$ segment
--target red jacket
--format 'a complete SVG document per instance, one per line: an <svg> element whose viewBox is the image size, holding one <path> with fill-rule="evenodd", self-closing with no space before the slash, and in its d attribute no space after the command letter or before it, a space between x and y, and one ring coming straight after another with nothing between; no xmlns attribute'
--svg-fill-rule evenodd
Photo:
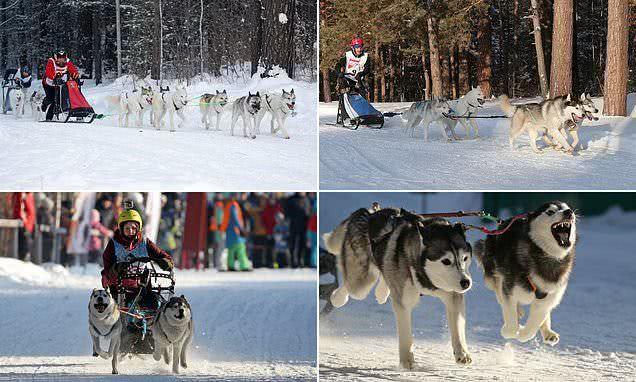
<svg viewBox="0 0 636 382"><path fill-rule="evenodd" d="M12 209L11 217L14 219L21 219L26 230L32 233L34 229L36 221L36 211L34 197L32 192L14 192L6 196Z"/></svg>
<svg viewBox="0 0 636 382"><path fill-rule="evenodd" d="M42 80L43 84L50 86L53 86L53 81L57 74L62 75L68 73L71 78L75 78L79 75L78 71L74 64L69 60L67 59L66 65L62 66L58 66L53 58L49 58L46 65L45 74Z"/></svg>
<svg viewBox="0 0 636 382"><path fill-rule="evenodd" d="M113 267L116 263L115 252L115 246L112 240L116 240L120 244L128 248L135 248L142 240L141 232L134 240L130 240L124 236L118 228L114 233L114 237L109 242L102 255L103 259L104 268L101 273L102 275L102 284L104 288L117 283L117 275ZM147 238L146 240L148 255L151 259L166 259L172 268L174 265L172 257L168 254ZM133 282L133 285L126 285L129 287L136 287Z"/></svg>
<svg viewBox="0 0 636 382"><path fill-rule="evenodd" d="M281 207L278 203L272 204L268 203L267 205L261 213L261 218L264 226L266 230L267 235L273 235L274 228L276 224L276 217L277 213L281 211Z"/></svg>
<svg viewBox="0 0 636 382"><path fill-rule="evenodd" d="M313 212L308 221L307 228L307 230L316 233L317 231L317 214Z"/></svg>

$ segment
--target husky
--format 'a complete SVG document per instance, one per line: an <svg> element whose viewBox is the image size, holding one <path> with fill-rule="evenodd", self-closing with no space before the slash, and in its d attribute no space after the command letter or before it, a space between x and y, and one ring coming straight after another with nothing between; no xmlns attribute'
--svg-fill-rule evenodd
<svg viewBox="0 0 636 382"><path fill-rule="evenodd" d="M514 140L523 133L527 131L530 138L530 145L535 153L541 153L536 144L536 141L540 133L546 134L544 141L550 145L552 139L568 153L572 153L573 149L559 129L565 124L571 122L577 123L581 121L585 118L585 111L580 100L574 99L568 94L567 97L560 97L546 100L538 104L530 104L514 106L511 104L509 98L505 95L500 96L500 104L502 109L507 116L511 118L511 122L509 142L511 148L514 148Z"/></svg>
<svg viewBox="0 0 636 382"><path fill-rule="evenodd" d="M220 93L217 89L216 94L211 94L207 93L202 96L200 100L200 110L202 117L202 122L207 131L210 127L210 119L213 111L216 115L216 130L220 132L220 118L223 111L228 102L228 98L226 90L221 91Z"/></svg>
<svg viewBox="0 0 636 382"><path fill-rule="evenodd" d="M333 292L330 299L334 307L341 307L347 302L350 296L356 299L365 299L375 284L375 298L378 303L384 304L390 295L398 332L400 366L413 370L414 362L411 311L418 304L421 293L437 297L445 304L455 360L461 364L470 364L472 360L467 349L465 333L465 314L464 295L471 287L472 281L469 270L472 254L471 245L466 241L464 225L453 224L442 218L426 219L402 209L385 208L371 211L363 208L358 210L329 233L323 235L327 250L337 256L339 270L343 275L343 281L340 287Z"/></svg>
<svg viewBox="0 0 636 382"><path fill-rule="evenodd" d="M239 117L242 117L244 137L256 138L255 123L256 116L261 108L261 97L259 92L252 94L249 91L248 96L241 97L234 101L232 114L231 135L233 135L234 127Z"/></svg>
<svg viewBox="0 0 636 382"><path fill-rule="evenodd" d="M105 359L112 358L112 374L118 374L117 366L119 357L119 351L121 340L121 334L123 327L117 303L108 290L94 288L91 294L88 306L89 314L89 331L93 344L93 356L96 357L100 356ZM108 351L104 351L101 347L100 340L108 343Z"/></svg>
<svg viewBox="0 0 636 382"><path fill-rule="evenodd" d="M14 115L16 119L21 118L24 113L25 107L28 100L27 91L28 89L21 86L16 87L18 88L13 88L13 91L10 92L10 97L11 107L13 111Z"/></svg>
<svg viewBox="0 0 636 382"><path fill-rule="evenodd" d="M456 100L452 100L448 101L450 107L457 117L469 117L477 112L477 109L483 105L485 101L483 93L479 85L477 88L472 88L468 93ZM455 123L451 123L454 136L454 128L458 121L465 127L466 133L466 138L470 137L470 127L472 126L474 132L473 137L479 137L478 126L474 119L468 118L458 118L452 119Z"/></svg>
<svg viewBox="0 0 636 382"><path fill-rule="evenodd" d="M116 106L118 111L118 119L119 127L128 127L130 116L136 114L137 116L137 127L143 127L143 117L146 111L151 110L155 93L151 86L147 87L142 86L140 90L126 91L121 93L120 95L107 97L107 101L112 105Z"/></svg>
<svg viewBox="0 0 636 382"><path fill-rule="evenodd" d="M255 129L257 133L260 133L259 129L261 121L268 112L271 114L270 131L273 136L276 132L281 131L284 139L288 139L290 138L285 126L286 121L289 115L294 112L296 99L296 96L293 89L289 92L282 90L282 95L275 94L271 95L267 93L261 94L261 107L255 118ZM275 125L279 126L276 129Z"/></svg>
<svg viewBox="0 0 636 382"><path fill-rule="evenodd" d="M573 267L577 237L576 226L576 216L568 204L558 201L554 201L544 204L525 218L515 221L508 231L498 236L489 235L485 240L478 241L475 246L475 254L478 262L483 267L486 286L495 292L496 298L502 309L504 324L501 329L501 335L507 339L515 338L522 342L526 342L534 337L539 329L544 342L553 346L559 342L559 334L551 329L551 312L560 302L566 289L570 273ZM524 327L518 324L524 313L522 305L530 305L529 314ZM507 226L510 221L505 221L500 226Z"/></svg>
<svg viewBox="0 0 636 382"><path fill-rule="evenodd" d="M34 91L30 97L30 101L32 117L35 121L38 121L44 119L44 111L42 111L42 106L45 96L42 92Z"/></svg>
<svg viewBox="0 0 636 382"><path fill-rule="evenodd" d="M153 96L152 106L152 110L154 118L153 125L159 131L163 125L163 119L165 114L168 112L170 124L170 131L174 133L174 114L176 113L181 120L178 125L179 128L182 128L185 121L184 109L188 102L186 89L181 85L176 85L175 90L162 92Z"/></svg>
<svg viewBox="0 0 636 382"><path fill-rule="evenodd" d="M583 120L576 122L568 120L561 126L559 130L564 137L567 137L568 133L573 139L571 146L575 151L579 143L578 130L582 124ZM599 112L589 94L582 93L580 100L585 113L585 118L591 121L596 121L600 118L594 115ZM561 149L561 146L552 142L552 141L549 142L545 142L555 147L556 150Z"/></svg>
<svg viewBox="0 0 636 382"><path fill-rule="evenodd" d="M408 111L404 114L403 119L406 119L405 129L410 131L410 136L413 137L415 129L422 121L424 123L425 141L428 141L428 129L430 124L434 122L438 122L442 124L444 134L447 140L458 139L451 127L451 125L448 121L447 116L453 112L448 102L442 98L429 101L419 101L412 104ZM451 137L448 136L450 131Z"/></svg>
<svg viewBox="0 0 636 382"><path fill-rule="evenodd" d="M185 297L182 295L179 297L172 297L166 304L161 307L159 312L152 327L152 332L154 340L154 349L153 358L160 362L162 355L166 364L170 364L170 353L172 353L172 366L174 374L179 373L179 365L187 369L187 352L192 340L194 332L191 308Z"/></svg>

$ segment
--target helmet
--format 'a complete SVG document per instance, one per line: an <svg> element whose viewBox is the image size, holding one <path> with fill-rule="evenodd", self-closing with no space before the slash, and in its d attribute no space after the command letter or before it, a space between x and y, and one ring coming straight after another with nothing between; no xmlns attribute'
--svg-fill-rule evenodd
<svg viewBox="0 0 636 382"><path fill-rule="evenodd" d="M58 50L53 53L53 57L54 59L63 58L67 58L67 55L65 51L63 50Z"/></svg>
<svg viewBox="0 0 636 382"><path fill-rule="evenodd" d="M117 224L120 228L123 223L131 221L136 222L139 224L139 230L141 231L143 223L142 220L141 215L136 210L132 209L126 209L119 214L117 221Z"/></svg>
<svg viewBox="0 0 636 382"><path fill-rule="evenodd" d="M351 46L352 48L357 45L359 45L361 48L364 44L363 39L356 36L351 41Z"/></svg>

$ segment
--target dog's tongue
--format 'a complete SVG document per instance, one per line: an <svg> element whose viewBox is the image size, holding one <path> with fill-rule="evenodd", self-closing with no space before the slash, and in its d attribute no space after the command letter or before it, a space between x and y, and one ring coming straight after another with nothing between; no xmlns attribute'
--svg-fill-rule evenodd
<svg viewBox="0 0 636 382"><path fill-rule="evenodd" d="M558 232L557 234L562 245L569 245L569 233L565 232Z"/></svg>

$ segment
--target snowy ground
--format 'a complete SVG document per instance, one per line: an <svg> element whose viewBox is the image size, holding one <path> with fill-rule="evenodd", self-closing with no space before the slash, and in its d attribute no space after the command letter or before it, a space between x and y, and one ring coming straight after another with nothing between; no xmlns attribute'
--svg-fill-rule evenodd
<svg viewBox="0 0 636 382"><path fill-rule="evenodd" d="M187 108L185 128L170 133L167 126L160 132L150 127L149 112L145 115L144 128L119 128L116 114L88 125L78 124L41 123L33 121L28 110L27 117L17 120L10 114L0 116L0 162L7 164L0 173L0 184L4 190L42 189L75 190L119 189L124 185L133 184L142 189L183 190L213 189L218 190L288 190L315 189L317 185L317 152L316 83L293 81L283 75L279 78L255 79L230 83L222 79L210 83L200 82L188 88L188 97L192 98L226 88L231 101L256 90L280 93L282 89L294 88L297 98L297 116L288 119L289 141L269 134L269 115L260 126L262 134L254 140L242 138L241 121L237 123L238 136L230 136L231 108L229 103L222 119L222 131L206 131L202 126L196 98ZM104 97L118 94L123 90L133 90L130 82L122 84L121 78L118 82L96 87L87 80L83 91L88 101L98 113L111 114L117 111L108 109Z"/></svg>
<svg viewBox="0 0 636 382"><path fill-rule="evenodd" d="M165 364L154 361L151 356L124 360L119 366L120 376L111 376L110 361L92 357L87 322L87 306L90 290L100 285L96 268L91 268L83 276L77 268L70 273L59 266L41 267L0 256L0 381L32 380L135 381L203 380L226 381L279 381L316 380L316 281L315 270L258 270L251 273L229 273L182 271L176 273L177 293L186 295L192 306L196 332L190 354L189 367L176 378Z"/></svg>
<svg viewBox="0 0 636 382"><path fill-rule="evenodd" d="M432 123L429 130L429 142L424 142L422 127L417 129L415 139L403 130L400 116L385 119L384 129L362 128L355 131L326 124L336 122L337 102L319 104L320 140L320 189L413 190L443 190L466 189L481 190L498 189L527 190L572 189L633 189L636 184L636 170L627 164L636 160L636 118L602 117L596 122L585 121L579 132L582 147L572 156L549 149L539 155L532 152L526 134L518 139L514 150L510 149L508 141L509 123L507 119L477 119L481 138L447 142L439 126ZM412 103L383 103L374 105L382 112L407 110ZM478 115L503 115L496 101L488 102ZM628 104L631 110L636 102L636 94L631 94ZM454 131L463 138L465 130L459 125ZM603 99L595 99L596 104L601 109Z"/></svg>
<svg viewBox="0 0 636 382"><path fill-rule="evenodd" d="M473 263L472 272L474 284L467 296L467 341L474 364L462 367L454 362L443 305L439 300L425 296L413 313L414 351L418 369L407 372L398 368L398 347L393 313L390 304L378 305L371 294L365 301L351 300L343 307L320 319L319 361L321 381L380 381L389 380L412 381L494 381L636 381L636 325L633 318L636 313L634 303L636 260L631 249L636 232L635 215L611 210L605 216L582 219L578 228L580 235L576 262L567 291L561 304L553 311L552 324L562 339L553 349L536 339L524 344L514 341L508 343L498 334L502 324L501 311L492 292L484 287L482 270ZM422 201L412 194L365 195L358 199L355 195L321 193L320 215L321 233L333 227L351 210L366 205L372 200L379 201L386 206L400 206L417 210ZM452 205L468 210L481 208L479 196L465 194L435 194L427 203L439 211ZM471 242L482 236L471 233Z"/></svg>

